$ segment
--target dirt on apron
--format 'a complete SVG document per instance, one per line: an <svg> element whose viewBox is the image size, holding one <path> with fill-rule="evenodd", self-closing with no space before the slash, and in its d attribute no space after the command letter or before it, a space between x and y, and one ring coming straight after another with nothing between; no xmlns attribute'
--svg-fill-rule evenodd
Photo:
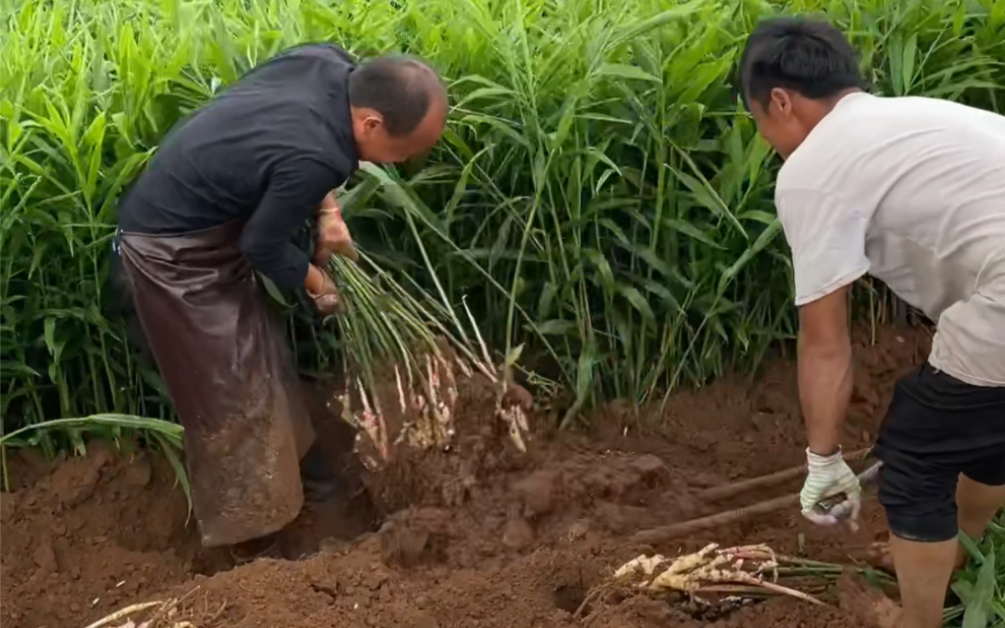
<svg viewBox="0 0 1005 628"><path fill-rule="evenodd" d="M204 546L231 545L280 530L297 516L304 502L298 462L315 439L309 416L299 391L292 355L286 344L282 324L270 310L251 267L237 247L243 223L236 222L185 235L159 236L124 232L119 235L119 253L135 309L184 432L185 459L191 485L194 508Z"/></svg>

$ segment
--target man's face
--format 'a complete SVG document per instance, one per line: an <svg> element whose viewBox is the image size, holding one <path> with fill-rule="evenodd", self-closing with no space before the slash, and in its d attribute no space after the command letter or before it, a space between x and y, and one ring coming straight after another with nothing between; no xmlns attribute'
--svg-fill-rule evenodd
<svg viewBox="0 0 1005 628"><path fill-rule="evenodd" d="M776 88L771 92L766 106L756 99L748 96L751 113L760 134L780 155L783 159L787 159L807 137L809 130L801 121L798 110L801 98L784 89Z"/></svg>
<svg viewBox="0 0 1005 628"><path fill-rule="evenodd" d="M377 111L367 110L354 119L353 131L360 160L376 163L402 163L412 159L424 157L439 140L445 127L447 108L445 100L441 98L432 103L425 117L410 134L400 137L391 136L387 131L382 117Z"/></svg>

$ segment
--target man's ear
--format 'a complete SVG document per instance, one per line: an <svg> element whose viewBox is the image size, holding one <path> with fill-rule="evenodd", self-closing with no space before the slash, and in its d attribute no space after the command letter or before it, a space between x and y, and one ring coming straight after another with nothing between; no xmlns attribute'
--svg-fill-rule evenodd
<svg viewBox="0 0 1005 628"><path fill-rule="evenodd" d="M773 107L784 116L788 116L791 115L792 109L792 101L790 95L786 90L779 88L773 88L770 93L769 104L769 108Z"/></svg>

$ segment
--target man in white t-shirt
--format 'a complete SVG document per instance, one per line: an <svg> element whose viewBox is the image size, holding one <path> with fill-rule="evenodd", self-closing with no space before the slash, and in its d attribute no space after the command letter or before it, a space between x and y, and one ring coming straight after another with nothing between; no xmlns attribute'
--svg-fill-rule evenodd
<svg viewBox="0 0 1005 628"><path fill-rule="evenodd" d="M750 37L741 61L742 95L763 136L785 160L777 181L775 205L792 252L800 322L798 360L800 398L808 436L808 476L802 494L803 515L820 524L832 524L842 519L840 512L858 514L860 486L841 456L841 428L852 391L852 360L848 326L848 291L866 272L884 281L899 296L938 323L929 362L898 382L875 449L882 462L880 495L891 529L890 549L899 579L903 608L894 621L898 628L939 628L945 592L955 564L963 561L957 538L959 528L972 537L982 536L992 515L1005 503L1005 117L946 101L916 97L882 98L865 93L855 54L845 37L829 24L799 19L775 19L762 22ZM823 498L842 493L849 498L840 508L823 514L815 507Z"/></svg>

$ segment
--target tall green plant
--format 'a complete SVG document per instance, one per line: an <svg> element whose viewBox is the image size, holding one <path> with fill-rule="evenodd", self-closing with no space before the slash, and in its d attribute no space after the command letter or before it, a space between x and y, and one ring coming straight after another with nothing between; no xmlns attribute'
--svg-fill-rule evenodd
<svg viewBox="0 0 1005 628"><path fill-rule="evenodd" d="M791 273L770 197L776 162L736 104L729 79L739 48L757 17L777 11L822 13L849 32L880 92L948 97L1002 112L1005 48L1005 4L991 0L907 1L794 0L778 4L748 0L402 0L218 0L3 0L0 64L0 409L7 424L114 412L149 415L164 413L155 375L135 364L119 323L109 319L106 283L116 203L170 126L248 68L284 47L306 41L334 41L362 56L395 50L426 56L449 81L453 107L448 132L424 168L361 174L347 216L356 237L391 272L403 273L455 308L465 296L488 341L505 355L522 343L534 367L561 380L575 393L574 409L608 396L650 402L684 381L700 381L733 366L751 368L774 341L792 335ZM325 370L332 361L328 330L301 319L291 327L304 369Z"/></svg>

